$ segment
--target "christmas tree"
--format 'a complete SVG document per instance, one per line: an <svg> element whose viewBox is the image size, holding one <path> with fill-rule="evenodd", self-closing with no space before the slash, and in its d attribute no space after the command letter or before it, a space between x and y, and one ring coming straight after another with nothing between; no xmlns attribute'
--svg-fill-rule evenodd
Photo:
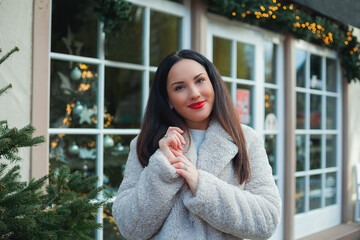
<svg viewBox="0 0 360 240"><path fill-rule="evenodd" d="M20 240L33 239L93 239L88 235L93 233L96 229L102 226L96 223L96 215L98 208L102 206L105 201L98 201L96 198L103 187L96 188L97 176L88 177L84 176L79 172L70 172L69 168L65 164L59 168L54 169L47 175L37 180L33 179L28 183L20 180L20 165L21 159L18 154L19 148L32 146L44 142L45 138L41 136L33 137L35 128L30 124L21 129L14 128L10 128L6 120L0 121L0 239L22 239ZM13 53L20 50L16 47L0 59L0 65ZM0 90L0 96L12 86L10 84Z"/></svg>

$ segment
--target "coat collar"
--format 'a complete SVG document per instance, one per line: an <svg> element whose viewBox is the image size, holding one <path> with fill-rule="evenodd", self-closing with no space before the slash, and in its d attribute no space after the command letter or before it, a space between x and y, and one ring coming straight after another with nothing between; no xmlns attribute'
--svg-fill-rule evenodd
<svg viewBox="0 0 360 240"><path fill-rule="evenodd" d="M233 158L238 152L238 148L231 137L222 127L216 120L211 120L208 128L205 134L205 138L199 149L198 153L196 153L195 145L192 143L189 147L189 140L187 136L185 138L186 142L184 154L190 161L196 165L197 169L206 171L213 174L217 176Z"/></svg>

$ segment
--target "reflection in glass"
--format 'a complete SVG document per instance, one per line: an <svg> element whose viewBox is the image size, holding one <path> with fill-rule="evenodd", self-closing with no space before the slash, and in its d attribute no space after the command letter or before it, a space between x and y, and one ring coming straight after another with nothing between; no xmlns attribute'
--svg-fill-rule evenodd
<svg viewBox="0 0 360 240"><path fill-rule="evenodd" d="M253 87L252 86L237 84L236 107L238 113L241 121L241 123L248 124L246 125L252 126L253 124L253 99L252 95L253 91Z"/></svg>
<svg viewBox="0 0 360 240"><path fill-rule="evenodd" d="M255 47L252 45L239 42L237 42L237 78L250 80L254 80L254 71L255 61L254 63L255 55Z"/></svg>
<svg viewBox="0 0 360 240"><path fill-rule="evenodd" d="M144 53L143 44L144 32L143 28L144 16L144 8L132 5L130 12L131 21L124 21L119 24L114 30L106 34L105 41L105 59L110 60L139 64L143 64L143 51Z"/></svg>
<svg viewBox="0 0 360 240"><path fill-rule="evenodd" d="M265 129L268 130L276 130L277 128L277 108L276 110L277 102L277 96L276 98L277 91L273 89L265 88L265 97L264 95L265 101L265 120L264 118L265 124Z"/></svg>
<svg viewBox="0 0 360 240"><path fill-rule="evenodd" d="M310 135L310 170L316 169L320 169L321 167L321 146L322 146L321 142L322 140L321 135Z"/></svg>
<svg viewBox="0 0 360 240"><path fill-rule="evenodd" d="M229 40L217 37L213 37L213 62L216 67L219 71L222 76L226 76L230 77L231 75L231 41Z"/></svg>
<svg viewBox="0 0 360 240"><path fill-rule="evenodd" d="M306 99L306 95L303 93L296 92L296 115L297 113L296 122L296 128L299 129L305 129L305 119Z"/></svg>
<svg viewBox="0 0 360 240"><path fill-rule="evenodd" d="M104 184L107 185L107 189L103 191L108 195L115 196L119 187L124 175L125 166L130 149L130 144L131 140L136 136L132 135L105 135L104 138Z"/></svg>
<svg viewBox="0 0 360 240"><path fill-rule="evenodd" d="M96 175L96 161L97 157L96 140L96 136L92 135L72 135L59 134L55 135L50 135L49 146L49 151L50 169L55 169L63 165L67 165L72 172L77 171L81 172L84 177L92 176Z"/></svg>
<svg viewBox="0 0 360 240"><path fill-rule="evenodd" d="M60 53L90 57L97 57L98 22L97 15L94 11L95 2L88 1L85 5L83 1L63 0L52 0L52 18L51 33L51 51Z"/></svg>
<svg viewBox="0 0 360 240"><path fill-rule="evenodd" d="M336 135L327 135L326 138L326 166L327 168L332 167L336 167L337 165L337 159L336 155L337 151L336 152L337 146Z"/></svg>
<svg viewBox="0 0 360 240"><path fill-rule="evenodd" d="M276 135L266 135L265 138L265 147L269 162L272 168L272 172L274 176L275 175L277 174L276 149Z"/></svg>
<svg viewBox="0 0 360 240"><path fill-rule="evenodd" d="M152 10L150 12L150 66L158 66L161 60L165 57L171 53L176 51L180 49L180 30L181 18L175 16Z"/></svg>
<svg viewBox="0 0 360 240"><path fill-rule="evenodd" d="M321 187L322 184L321 175L313 175L311 176L310 177L310 196L309 209L311 210L316 209L321 207L322 190Z"/></svg>
<svg viewBox="0 0 360 240"><path fill-rule="evenodd" d="M326 181L325 200L325 205L327 206L331 205L336 204L337 182L337 176L336 172L331 172L333 173L327 173L326 176Z"/></svg>
<svg viewBox="0 0 360 240"><path fill-rule="evenodd" d="M277 45L271 42L265 41L264 40L264 45L265 57L264 62L265 60L265 82L270 83L276 83L276 59Z"/></svg>
<svg viewBox="0 0 360 240"><path fill-rule="evenodd" d="M322 89L322 80L321 67L321 57L316 55L311 54L310 57L310 87L313 89Z"/></svg>
<svg viewBox="0 0 360 240"><path fill-rule="evenodd" d="M305 177L297 177L296 180L296 193L295 197L296 205L296 214L305 212Z"/></svg>
<svg viewBox="0 0 360 240"><path fill-rule="evenodd" d="M53 60L51 61L50 90L50 128L92 128L96 127L97 121L97 105L98 79L97 66L63 61Z"/></svg>
<svg viewBox="0 0 360 240"><path fill-rule="evenodd" d="M320 129L321 127L321 117L322 113L321 109L322 103L322 97L319 95L310 94L310 128L313 129Z"/></svg>
<svg viewBox="0 0 360 240"><path fill-rule="evenodd" d="M333 97L327 97L326 100L326 128L329 129L336 129L336 125L337 121L336 122L337 114L336 116L337 110L337 98Z"/></svg>
<svg viewBox="0 0 360 240"><path fill-rule="evenodd" d="M296 49L296 86L299 87L305 87L306 79L306 57L307 53L306 52L302 50Z"/></svg>
<svg viewBox="0 0 360 240"><path fill-rule="evenodd" d="M105 70L105 109L104 128L139 128L141 123L142 95L141 88L142 90L142 72L133 70L120 69L107 67Z"/></svg>
<svg viewBox="0 0 360 240"><path fill-rule="evenodd" d="M304 135L296 135L296 172L304 171L305 169L306 150L305 147L306 136Z"/></svg>
<svg viewBox="0 0 360 240"><path fill-rule="evenodd" d="M329 91L336 92L337 90L337 86L336 81L337 77L336 64L336 60L327 58L326 61L326 90Z"/></svg>

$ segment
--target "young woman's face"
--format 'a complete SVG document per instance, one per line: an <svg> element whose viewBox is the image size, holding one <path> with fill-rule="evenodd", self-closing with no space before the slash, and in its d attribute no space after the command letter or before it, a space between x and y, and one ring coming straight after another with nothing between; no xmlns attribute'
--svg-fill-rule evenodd
<svg viewBox="0 0 360 240"><path fill-rule="evenodd" d="M193 60L187 59L183 59L173 65L168 74L167 89L169 103L173 105L174 109L184 118L188 127L194 129L207 129L210 119L210 115L213 108L214 100L215 96L212 84L206 71L202 65Z"/></svg>

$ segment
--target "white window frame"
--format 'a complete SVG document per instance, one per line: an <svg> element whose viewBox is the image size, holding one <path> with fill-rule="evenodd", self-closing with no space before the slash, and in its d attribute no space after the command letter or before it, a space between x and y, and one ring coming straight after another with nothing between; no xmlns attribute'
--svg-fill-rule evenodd
<svg viewBox="0 0 360 240"><path fill-rule="evenodd" d="M341 68L337 53L326 48L317 46L301 40L295 40L295 48L307 52L306 59L305 75L306 75L305 87L296 87L296 93L300 92L306 94L306 103L305 114L306 118L305 125L305 129L296 129L295 134L305 135L306 141L305 147L306 157L306 164L308 165L310 152L309 145L310 135L322 135L322 149L321 162L323 167L326 160L325 151L327 135L336 135L337 139L337 147L336 151L337 163L336 167L328 168L323 168L315 170L306 170L310 168L307 166L305 171L295 172L295 177L305 177L305 212L294 215L294 238L297 239L320 231L337 225L341 223L342 168L342 163L341 159L342 153L342 99ZM325 206L309 211L309 186L310 184L309 175L320 174L337 171L337 202L335 205ZM311 92L322 96L322 121L321 126L325 127L324 129L311 129L307 125L310 121L310 96ZM310 89L310 54L314 54L322 57L322 90ZM326 96L337 97L337 114L336 125L336 129L326 130ZM336 61L336 68L337 74L336 78L337 89L336 93L326 91L326 70L325 59L330 58ZM322 189L325 189L326 183L326 179L322 175ZM322 193L322 204L324 204L324 193Z"/></svg>
<svg viewBox="0 0 360 240"><path fill-rule="evenodd" d="M255 57L254 61L256 68L254 72L254 79L250 80L238 79L236 75L236 55L232 54L231 65L231 77L223 77L223 81L231 83L231 94L234 105L236 102L236 84L243 84L254 87L253 94L253 127L259 135L265 137L265 134L275 134L277 139L276 154L277 175L273 177L277 182L281 198L284 199L284 153L283 149L284 143L284 64L284 49L283 45L284 37L278 34L246 24L238 22L230 21L224 17L219 16L212 14L208 14L207 43L207 48L206 53L208 58L213 62L213 37L218 37L232 41L232 52L236 52L236 43L241 42L255 46ZM274 131L264 130L265 114L265 88L277 89L277 100L276 104L278 123L278 129ZM265 71L264 52L263 41L268 41L277 45L277 57L276 62L277 80L277 84L265 83ZM271 239L278 240L283 239L283 218L281 218L281 223Z"/></svg>
<svg viewBox="0 0 360 240"><path fill-rule="evenodd" d="M187 27L191 25L190 0L184 0L183 4L162 0L127 0L131 3L145 8L144 18L145 23L143 47L144 51L144 60L143 64L135 64L115 61L105 60L104 49L105 35L102 30L104 24L98 24L98 56L93 58L53 52L50 51L49 57L49 61L54 60L80 62L86 64L98 65L98 95L97 108L98 106L97 118L98 122L96 128L83 128L79 129L63 128L48 128L48 136L58 134L85 135L94 135L98 138L96 144L97 148L96 173L98 177L97 187L103 185L104 175L104 136L109 134L118 135L137 135L141 129L114 129L104 128L105 71L105 67L111 67L141 71L143 72L142 93L142 116L143 116L150 90L150 83L149 74L156 71L156 67L150 65L150 58L149 54L150 50L150 9L183 18L180 25L180 49L191 49L191 29ZM103 223L103 208L99 208L97 216L97 223ZM96 240L103 240L103 230L99 228L96 232ZM51 25L50 28L50 34L49 39L51 39ZM52 22L50 11L50 23ZM50 75L49 80L50 83Z"/></svg>

